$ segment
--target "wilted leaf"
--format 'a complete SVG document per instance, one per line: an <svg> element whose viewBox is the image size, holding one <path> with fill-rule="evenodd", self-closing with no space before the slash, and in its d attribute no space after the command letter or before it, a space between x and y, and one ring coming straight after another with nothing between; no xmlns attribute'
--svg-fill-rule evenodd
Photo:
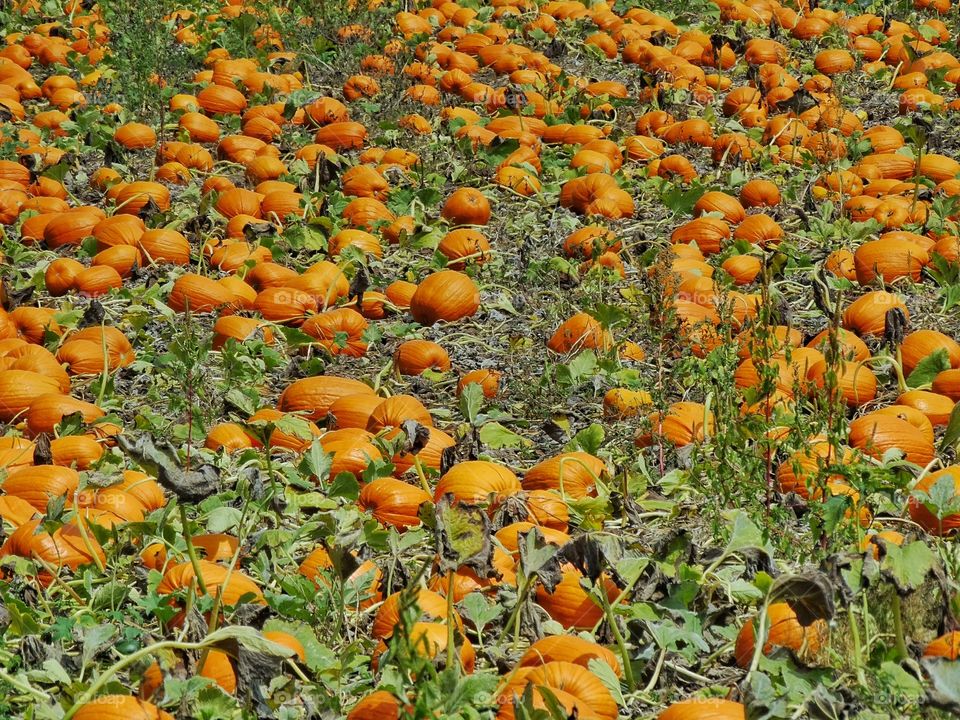
<svg viewBox="0 0 960 720"><path fill-rule="evenodd" d="M451 495L445 495L435 504L435 534L440 562L440 567L443 572L454 571L461 567L470 567L481 577L487 577L493 574L491 563L493 550L490 538L489 518L482 508L453 501Z"/></svg>
<svg viewBox="0 0 960 720"><path fill-rule="evenodd" d="M176 451L168 441L162 442L162 447L158 447L149 435L144 433L134 439L123 434L117 436L116 441L121 450L137 462L146 472L155 476L160 483L172 491L182 500L189 502L198 502L216 493L219 488L219 474L217 468L209 464L202 464L196 469L184 470L176 458Z"/></svg>
<svg viewBox="0 0 960 720"><path fill-rule="evenodd" d="M526 577L537 575L547 591L552 593L556 586L561 581L561 571L558 556L559 549L555 546L545 542L542 532L535 527L525 533L519 533L518 538L519 569L522 575Z"/></svg>
<svg viewBox="0 0 960 720"><path fill-rule="evenodd" d="M799 574L781 575L774 582L770 590L770 602L787 602L797 615L798 622L805 627L818 620L830 621L835 613L833 590L826 574L816 571Z"/></svg>

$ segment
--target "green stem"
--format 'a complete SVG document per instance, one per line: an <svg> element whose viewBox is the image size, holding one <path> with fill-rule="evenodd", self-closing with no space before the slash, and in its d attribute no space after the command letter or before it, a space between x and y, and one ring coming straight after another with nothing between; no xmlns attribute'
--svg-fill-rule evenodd
<svg viewBox="0 0 960 720"><path fill-rule="evenodd" d="M901 661L909 656L905 641L905 637L902 614L902 602L899 594L894 588L892 603L892 608L895 636L896 661Z"/></svg>
<svg viewBox="0 0 960 720"><path fill-rule="evenodd" d="M182 532L186 545L187 553L194 571L201 593L207 595L207 590L200 565L196 550L193 544L185 506L179 503L179 510L182 527Z"/></svg>
<svg viewBox="0 0 960 720"><path fill-rule="evenodd" d="M862 646L859 628L855 614L851 605L848 609L848 620L850 627L851 640L853 645L853 661L855 666L858 682L861 686L866 686L866 679L863 667Z"/></svg>
<svg viewBox="0 0 960 720"><path fill-rule="evenodd" d="M602 578L598 581L599 587L599 596L601 604L620 654L621 662L623 666L624 676L629 691L631 692L635 689L636 685L630 657L625 640L616 621L612 606L607 595L605 586Z"/></svg>
<svg viewBox="0 0 960 720"><path fill-rule="evenodd" d="M118 673L127 667L136 663L143 658L164 650L202 650L212 643L207 639L199 642L161 641L145 647L129 655L123 657L103 672L77 699L64 715L63 720L70 720L83 705L91 701L100 689L104 686Z"/></svg>

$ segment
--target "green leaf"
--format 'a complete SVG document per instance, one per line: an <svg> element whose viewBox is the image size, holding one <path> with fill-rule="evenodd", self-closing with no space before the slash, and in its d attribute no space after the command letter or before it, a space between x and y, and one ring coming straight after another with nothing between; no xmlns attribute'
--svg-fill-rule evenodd
<svg viewBox="0 0 960 720"><path fill-rule="evenodd" d="M960 402L954 406L943 436L940 443L940 450L942 451L955 445L960 438Z"/></svg>
<svg viewBox="0 0 960 720"><path fill-rule="evenodd" d="M924 658L921 662L930 678L930 686L927 697L928 702L938 708L954 715L960 714L960 662L950 661L943 658Z"/></svg>
<svg viewBox="0 0 960 720"><path fill-rule="evenodd" d="M597 658L591 658L588 663L588 669L600 680L610 693L619 706L623 707L626 703L621 690L620 681L613 669L605 662Z"/></svg>
<svg viewBox="0 0 960 720"><path fill-rule="evenodd" d="M354 475L348 472L342 472L337 474L330 486L327 492L328 496L332 498L343 498L350 501L356 501L359 496L360 488L359 483Z"/></svg>
<svg viewBox="0 0 960 720"><path fill-rule="evenodd" d="M303 475L312 476L317 478L319 482L323 482L328 476L333 462L332 455L324 450L319 439L315 439L303 457L298 468Z"/></svg>
<svg viewBox="0 0 960 720"><path fill-rule="evenodd" d="M236 387L229 389L226 395L227 402L248 415L252 415L258 410L258 402L243 388Z"/></svg>
<svg viewBox="0 0 960 720"><path fill-rule="evenodd" d="M746 513L740 510L734 510L725 514L731 522L731 532L729 541L724 551L724 555L730 555L750 548L765 549L762 533Z"/></svg>
<svg viewBox="0 0 960 720"><path fill-rule="evenodd" d="M473 626L482 631L484 627L498 618L503 610L503 606L491 600L479 592L471 592L463 598L459 605L462 614L469 618Z"/></svg>
<svg viewBox="0 0 960 720"><path fill-rule="evenodd" d="M932 383L933 379L942 371L952 368L946 348L939 348L934 352L922 359L910 374L906 380L908 386L914 388Z"/></svg>
<svg viewBox="0 0 960 720"><path fill-rule="evenodd" d="M597 423L594 423L578 432L564 447L564 451L568 452L580 450L590 454L595 455L602 445L605 439L605 432L603 426Z"/></svg>
<svg viewBox="0 0 960 720"><path fill-rule="evenodd" d="M934 567L936 560L934 553L927 544L922 541L915 541L903 546L898 546L892 543L886 543L886 554L881 564L881 571L902 591L914 590L922 585L927 575Z"/></svg>
<svg viewBox="0 0 960 720"><path fill-rule="evenodd" d="M484 399L483 387L477 383L469 383L464 388L460 395L459 402L461 413L468 422L472 425L476 425L477 416L483 405Z"/></svg>
<svg viewBox="0 0 960 720"><path fill-rule="evenodd" d="M211 510L207 517L207 521L206 525L208 533L222 533L230 531L237 527L242 517L241 509L227 506L223 506Z"/></svg>
<svg viewBox="0 0 960 720"><path fill-rule="evenodd" d="M507 428L498 422L488 422L479 430L479 436L482 443L492 449L497 449L510 448L515 449L523 447L529 447L533 445L532 441L517 434Z"/></svg>

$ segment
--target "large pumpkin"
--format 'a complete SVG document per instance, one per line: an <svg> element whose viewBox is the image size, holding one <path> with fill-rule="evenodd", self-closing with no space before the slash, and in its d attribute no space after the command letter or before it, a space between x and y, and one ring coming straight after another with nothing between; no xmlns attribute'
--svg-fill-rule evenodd
<svg viewBox="0 0 960 720"><path fill-rule="evenodd" d="M474 315L480 307L480 296L478 288L468 275L454 270L444 270L432 274L420 283L410 300L410 310L415 320L423 325L432 325L439 321L450 322Z"/></svg>

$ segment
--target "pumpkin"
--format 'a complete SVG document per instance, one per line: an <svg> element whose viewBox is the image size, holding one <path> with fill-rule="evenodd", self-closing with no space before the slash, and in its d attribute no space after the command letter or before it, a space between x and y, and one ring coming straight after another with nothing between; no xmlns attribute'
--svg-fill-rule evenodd
<svg viewBox="0 0 960 720"><path fill-rule="evenodd" d="M721 698L691 698L671 705L658 715L658 720L746 720L746 709L741 703Z"/></svg>
<svg viewBox="0 0 960 720"><path fill-rule="evenodd" d="M119 695L102 695L80 706L72 717L76 720L173 720L173 716L158 708L151 703L133 696Z"/></svg>
<svg viewBox="0 0 960 720"><path fill-rule="evenodd" d="M736 198L726 193L719 191L708 191L701 196L694 205L693 212L696 217L708 213L717 213L730 224L738 224L746 218L745 210Z"/></svg>
<svg viewBox="0 0 960 720"><path fill-rule="evenodd" d="M525 473L522 482L523 489L528 491L537 490L555 490L564 495L574 498L582 498L595 494L597 481L606 474L606 465L601 459L581 451L574 451L543 460Z"/></svg>
<svg viewBox="0 0 960 720"><path fill-rule="evenodd" d="M380 587L382 579L382 572L372 561L368 560L361 563L347 579L346 587L349 605L358 610L364 610L378 603L382 598ZM322 571L334 569L333 562L324 546L319 546L299 565L299 573L313 582L326 585L328 582Z"/></svg>
<svg viewBox="0 0 960 720"><path fill-rule="evenodd" d="M940 657L954 662L960 655L960 631L951 631L937 638L926 645L923 651L923 657Z"/></svg>
<svg viewBox="0 0 960 720"><path fill-rule="evenodd" d="M960 494L960 465L951 465L937 472L926 474L916 483L908 502L908 508L911 519L922 527L929 533L935 535L950 535L960 527L960 513L952 513L940 519L913 493L921 492L928 493L934 486L945 479L948 483L952 481L954 495Z"/></svg>
<svg viewBox="0 0 960 720"><path fill-rule="evenodd" d="M871 456L880 459L888 450L897 449L902 452L906 460L921 466L926 465L936 456L932 441L908 421L895 416L872 413L856 419L850 423L849 444Z"/></svg>
<svg viewBox="0 0 960 720"><path fill-rule="evenodd" d="M484 397L491 399L498 395L501 373L495 370L478 369L469 372L462 376L458 382L457 387L457 395L459 396L467 386L473 383L480 385L483 391Z"/></svg>
<svg viewBox="0 0 960 720"><path fill-rule="evenodd" d="M59 258L50 263L44 273L44 279L47 290L52 296L61 296L74 289L76 276L85 268L82 264L71 258Z"/></svg>
<svg viewBox="0 0 960 720"><path fill-rule="evenodd" d="M454 270L462 270L466 264L465 260L470 260L478 265L489 260L490 246L485 236L477 230L470 228L457 228L447 233L440 242L437 249L450 260L447 266Z"/></svg>
<svg viewBox="0 0 960 720"><path fill-rule="evenodd" d="M66 467L49 465L21 467L10 469L2 485L3 491L8 495L18 497L27 502L39 512L46 512L48 502L53 498L63 496L69 499L79 486L79 474L74 470Z"/></svg>
<svg viewBox="0 0 960 720"><path fill-rule="evenodd" d="M909 321L909 312L905 304L897 295L881 290L876 290L863 295L848 306L843 314L843 326L862 335L867 334L880 336L884 333L886 313L893 308L900 308Z"/></svg>
<svg viewBox="0 0 960 720"><path fill-rule="evenodd" d="M547 347L554 352L563 354L584 349L608 350L613 344L609 332L605 331L596 319L584 312L579 312L572 316L561 324L553 334L547 343Z"/></svg>
<svg viewBox="0 0 960 720"><path fill-rule="evenodd" d="M906 240L881 239L863 243L854 254L854 262L857 280L862 284L868 284L879 278L888 283L903 277L909 277L915 282L919 281L922 268L930 261L926 251L914 243Z"/></svg>
<svg viewBox="0 0 960 720"><path fill-rule="evenodd" d="M430 413L424 405L416 398L410 395L398 394L384 400L372 411L366 430L376 433L388 428L399 428L406 420L413 420L426 427L431 427L433 423Z"/></svg>
<svg viewBox="0 0 960 720"><path fill-rule="evenodd" d="M403 375L417 376L429 369L438 372L447 372L451 366L449 357L446 351L437 343L425 340L410 340L401 343L394 354L393 359L396 369Z"/></svg>
<svg viewBox="0 0 960 720"><path fill-rule="evenodd" d="M387 597L376 611L371 631L373 637L379 639L390 638L400 620L400 591ZM419 619L444 622L447 617L447 600L443 595L425 588L418 588L416 603L419 610ZM453 615L455 624L462 629L463 624L458 612L454 608Z"/></svg>
<svg viewBox="0 0 960 720"><path fill-rule="evenodd" d="M166 303L175 311L183 313L188 311L202 313L211 312L221 309L229 310L235 301L235 295L213 279L193 273L186 273L176 280Z"/></svg>
<svg viewBox="0 0 960 720"><path fill-rule="evenodd" d="M205 659L198 669L198 675L211 680L227 693L232 695L237 689L237 677L230 656L221 650L209 649Z"/></svg>
<svg viewBox="0 0 960 720"><path fill-rule="evenodd" d="M510 707L516 699L522 697L525 688L530 684L536 689L540 687L546 688L555 693L557 698L572 699L572 708L574 716L593 717L602 720L614 720L618 714L617 704L610 692L599 678L592 672L581 665L560 660L554 660L538 665L522 667L515 671L498 700L499 704L510 703L505 707ZM509 713L505 715L502 711L497 718L509 717Z"/></svg>
<svg viewBox="0 0 960 720"><path fill-rule="evenodd" d="M35 436L41 433L52 434L59 423L68 415L80 413L83 422L88 424L105 415L104 411L95 405L75 398L71 396L58 393L48 393L36 397L30 404L25 415L28 434Z"/></svg>
<svg viewBox="0 0 960 720"><path fill-rule="evenodd" d="M778 186L774 183L768 180L756 178L744 184L741 188L739 198L741 203L745 208L768 207L772 207L778 205L781 199L781 195Z"/></svg>
<svg viewBox="0 0 960 720"><path fill-rule="evenodd" d="M341 472L352 474L360 481L368 465L373 461L382 459L382 455L379 449L372 443L373 434L359 428L344 428L324 433L321 439L321 447L328 453L333 456L330 469L330 477L334 478Z"/></svg>
<svg viewBox="0 0 960 720"><path fill-rule="evenodd" d="M22 414L38 396L49 394L60 394L63 388L58 380L29 370L9 369L0 371L0 420L9 423Z"/></svg>
<svg viewBox="0 0 960 720"><path fill-rule="evenodd" d="M653 443L654 437L661 437L676 446L680 447L702 441L706 436L714 433L714 415L701 404L692 402L677 402L670 406L666 414L654 413L649 418L652 433L644 433L637 436L634 443L641 447L646 447Z"/></svg>
<svg viewBox="0 0 960 720"><path fill-rule="evenodd" d="M101 567L105 561L105 556L101 547L89 532L81 531L75 522L67 522L52 533L38 531L41 519L36 518L23 523L9 536L0 549L0 557L15 556L29 558L38 557L54 569L68 568L74 571L81 566L97 562ZM43 586L49 585L53 580L52 575L45 569L39 573L38 578Z"/></svg>
<svg viewBox="0 0 960 720"><path fill-rule="evenodd" d="M442 658L446 656L449 638L447 625L443 623L419 622L413 624L410 633L410 644L413 651L429 659ZM458 632L454 635L461 635L462 643L459 649L455 654L461 664L462 670L468 674L473 672L476 658L474 649L469 640ZM373 662L376 667L380 657L387 648L386 644L382 639L373 652Z"/></svg>
<svg viewBox="0 0 960 720"><path fill-rule="evenodd" d="M347 428L365 429L372 413L384 399L372 393L358 393L340 397L329 406L327 415L332 421L333 426L340 429Z"/></svg>
<svg viewBox="0 0 960 720"><path fill-rule="evenodd" d="M947 396L932 392L920 390L912 390L902 394L897 400L897 404L913 408L923 413L934 426L944 426L948 423L955 404L953 400Z"/></svg>
<svg viewBox="0 0 960 720"><path fill-rule="evenodd" d="M960 345L950 337L936 330L922 329L907 334L900 346L900 351L903 369L904 373L908 375L914 370L921 360L942 349L946 352L949 362L952 367L960 366Z"/></svg>
<svg viewBox="0 0 960 720"><path fill-rule="evenodd" d="M305 333L317 339L319 345L323 347L332 355L342 355L350 357L361 357L366 353L367 344L364 338L368 323L362 315L352 308L337 308L313 316L304 322L302 328Z"/></svg>
<svg viewBox="0 0 960 720"><path fill-rule="evenodd" d="M437 483L433 501L438 502L445 494L451 494L456 501L474 504L490 502L497 505L505 497L519 492L521 487L516 475L506 468L491 462L478 460L459 463L445 473Z"/></svg>
<svg viewBox="0 0 960 720"><path fill-rule="evenodd" d="M423 325L432 325L439 321L450 322L474 315L480 307L480 296L479 291L472 279L463 273L451 270L443 270L430 275L420 283L410 300L410 311L416 321Z"/></svg>
<svg viewBox="0 0 960 720"><path fill-rule="evenodd" d="M261 604L265 603L262 593L257 585L239 569L231 569L206 560L199 560L199 565L208 593L219 593L223 606L235 606L242 600ZM181 591L195 583L194 567L190 561L168 567L157 588L158 594L165 595Z"/></svg>
<svg viewBox="0 0 960 720"><path fill-rule="evenodd" d="M827 624L820 618L807 627L800 624L795 613L788 603L781 602L768 605L764 625L766 629L763 653L770 654L777 646L810 656L816 655L827 640ZM734 654L737 664L742 668L750 668L756 645L756 633L753 619L745 623L737 637Z"/></svg>
<svg viewBox="0 0 960 720"><path fill-rule="evenodd" d="M580 583L582 576L578 570L568 565L563 568L561 579L551 594L543 586L538 586L536 593L537 602L550 616L564 627L571 629L591 629L603 616L603 610L583 588ZM615 603L619 593L617 586L605 575L601 577L600 582L611 603Z"/></svg>
<svg viewBox="0 0 960 720"><path fill-rule="evenodd" d="M849 407L858 407L875 399L878 385L876 376L867 364L860 362L852 362L841 361L838 367L831 367L824 358L814 362L807 371L807 378L810 382L810 390L825 388L828 375L832 370L835 374L836 383L835 390L844 400Z"/></svg>
<svg viewBox="0 0 960 720"><path fill-rule="evenodd" d="M344 396L360 394L374 395L374 391L367 385L357 380L331 375L327 375L301 379L287 386L281 394L277 404L277 409L286 412L303 414L307 419L315 421L323 419L334 402Z"/></svg>
<svg viewBox="0 0 960 720"><path fill-rule="evenodd" d="M346 716L346 720L398 720L400 716L400 704L396 697L389 692L380 690L372 693L359 701ZM418 20L422 19L410 13L402 13Z"/></svg>
<svg viewBox="0 0 960 720"><path fill-rule="evenodd" d="M359 495L358 504L361 510L370 512L382 524L392 526L400 530L419 525L421 521L419 515L420 506L431 501L430 496L421 488L394 478L379 478L364 486Z"/></svg>
<svg viewBox="0 0 960 720"><path fill-rule="evenodd" d="M518 667L534 667L557 661L568 662L587 668L591 660L595 659L605 663L615 672L618 677L622 676L622 670L620 662L615 653L600 645L575 635L554 635L542 638L531 644L518 662Z"/></svg>

